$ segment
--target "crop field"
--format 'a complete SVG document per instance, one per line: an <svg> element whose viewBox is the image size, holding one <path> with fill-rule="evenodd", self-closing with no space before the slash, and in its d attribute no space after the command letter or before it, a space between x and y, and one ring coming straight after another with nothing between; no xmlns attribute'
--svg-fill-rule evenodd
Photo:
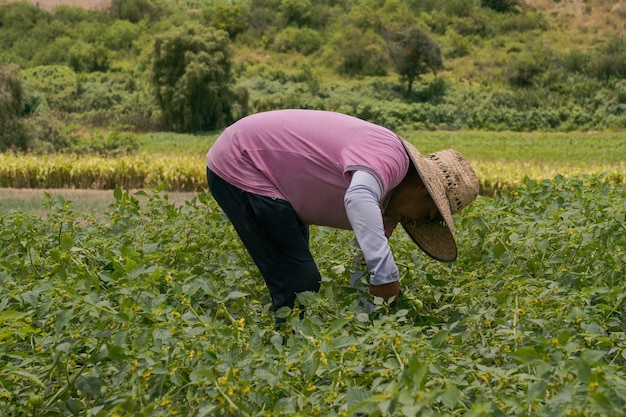
<svg viewBox="0 0 626 417"><path fill-rule="evenodd" d="M208 195L201 193L182 204L173 204L165 191L134 193L115 188L112 205L99 217L79 211L60 195L50 195L45 203L46 217L19 212L0 212L0 416L34 415L141 416L276 416L285 415L354 416L621 416L626 405L626 289L623 267L626 263L626 187L596 175L538 181L527 179L495 198L482 197L456 218L461 252L455 264L442 264L426 258L399 229L390 240L402 277L400 303L393 309L376 301L377 311L369 315L356 309L359 295L347 279L354 267L350 232L313 227L311 247L323 276L320 294L302 294L299 301L308 308L303 320L297 312L280 311L288 318L284 329L276 330L267 289L227 220Z"/></svg>
<svg viewBox="0 0 626 417"><path fill-rule="evenodd" d="M0 186L0 208L0 416L317 416L621 416L626 406L626 289L623 267L626 263L626 174L624 142L619 133L553 134L403 132L425 153L454 146L471 159L481 180L481 197L457 217L460 257L452 264L441 264L423 255L400 229L390 241L402 277L400 302L393 309L375 299L376 311L368 315L356 307L363 295L349 285L349 274L363 267L354 263L352 233L313 226L310 246L324 279L320 293L299 295L307 314L301 319L298 311L280 311L288 320L282 329L276 329L267 288L227 220L206 191L202 158L215 137L159 134L142 137L141 152L115 158L93 156L0 154Z"/></svg>

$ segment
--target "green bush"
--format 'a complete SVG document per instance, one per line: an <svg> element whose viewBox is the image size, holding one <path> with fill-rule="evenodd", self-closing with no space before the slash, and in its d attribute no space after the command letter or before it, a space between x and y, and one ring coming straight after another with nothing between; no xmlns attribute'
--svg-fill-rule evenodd
<svg viewBox="0 0 626 417"><path fill-rule="evenodd" d="M202 13L205 21L217 29L222 30L228 33L230 38L233 39L238 35L244 32L248 27L248 13L243 5L236 5L218 4L213 7L203 9Z"/></svg>
<svg viewBox="0 0 626 417"><path fill-rule="evenodd" d="M512 57L506 69L505 77L510 84L517 87L528 87L533 85L536 79L548 69L549 62L547 62L546 55L539 51L535 50L533 51L524 51Z"/></svg>
<svg viewBox="0 0 626 417"><path fill-rule="evenodd" d="M386 69L388 65L388 54L380 36L371 30L362 30L353 26L349 26L338 33L332 42L334 53L334 59L338 73L354 77L369 76L381 76L386 74Z"/></svg>
<svg viewBox="0 0 626 417"><path fill-rule="evenodd" d="M311 0L280 0L280 10L283 26L288 26L293 25L298 27L309 26L313 18L313 9Z"/></svg>
<svg viewBox="0 0 626 417"><path fill-rule="evenodd" d="M207 29L197 24L188 24L179 28L174 28L156 39L153 48L151 77L157 101L160 108L164 128L182 132L194 132L210 130L224 126L232 120L232 106L234 102L234 95L232 91L231 58L231 47L227 32L211 28Z"/></svg>
<svg viewBox="0 0 626 417"><path fill-rule="evenodd" d="M115 131L109 132L98 129L93 129L87 134L78 126L70 126L65 129L64 134L68 139L68 142L64 148L59 150L65 153L71 153L81 155L97 155L107 157L117 157L135 152L139 147L139 141L137 135L132 133Z"/></svg>
<svg viewBox="0 0 626 417"><path fill-rule="evenodd" d="M64 133L64 123L55 117L49 112L33 114L22 121L28 129L29 139L29 150L36 154L52 153L65 151L68 147L70 142L68 137Z"/></svg>
<svg viewBox="0 0 626 417"><path fill-rule="evenodd" d="M39 49L33 57L32 61L33 67L41 66L60 65L70 65L70 50L76 45L76 40L71 38L68 36L61 36L56 38L53 42L49 44L44 48Z"/></svg>
<svg viewBox="0 0 626 417"><path fill-rule="evenodd" d="M112 0L109 12L113 17L118 19L127 20L133 23L137 23L144 19L152 20L156 20L166 12L166 4L161 0Z"/></svg>
<svg viewBox="0 0 626 417"><path fill-rule="evenodd" d="M315 30L308 28L287 27L278 33L274 39L273 48L279 52L286 52L295 51L304 55L309 55L315 52L320 48L322 41L320 34Z"/></svg>
<svg viewBox="0 0 626 417"><path fill-rule="evenodd" d="M134 43L138 38L141 32L141 27L124 20L117 20L108 26L104 32L100 34L100 38L104 46L111 51L130 51L132 48Z"/></svg>
<svg viewBox="0 0 626 417"><path fill-rule="evenodd" d="M0 65L0 152L13 148L24 150L28 148L29 144L29 137L27 129L23 122L22 118L24 114L26 99L26 90L19 69L16 65Z"/></svg>
<svg viewBox="0 0 626 417"><path fill-rule="evenodd" d="M548 29L548 23L543 15L537 12L527 11L519 13L508 14L500 16L496 19L496 25L499 33L521 32L544 31Z"/></svg>
<svg viewBox="0 0 626 417"><path fill-rule="evenodd" d="M515 10L515 8L521 5L521 0L480 0L481 6L492 9L498 12L509 12Z"/></svg>
<svg viewBox="0 0 626 417"><path fill-rule="evenodd" d="M109 69L110 63L110 56L111 52L104 45L87 43L79 40L69 49L69 64L75 72L79 73L84 72L105 72Z"/></svg>
<svg viewBox="0 0 626 417"><path fill-rule="evenodd" d="M605 44L601 46L597 52L593 64L593 71L596 77L603 80L608 80L612 78L617 78L626 79L626 37L614 37Z"/></svg>

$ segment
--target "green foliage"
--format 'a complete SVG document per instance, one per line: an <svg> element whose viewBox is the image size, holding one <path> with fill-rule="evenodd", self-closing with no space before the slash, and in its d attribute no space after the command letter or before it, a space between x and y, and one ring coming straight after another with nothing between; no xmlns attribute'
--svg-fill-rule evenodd
<svg viewBox="0 0 626 417"><path fill-rule="evenodd" d="M162 110L152 86L151 65L155 38L173 28L195 23L226 31L231 41L229 48L235 71L229 77L230 98L211 102L231 101L229 121L253 112L288 107L301 107L345 111L399 127L407 125L431 128L520 130L545 129L620 129L626 126L621 102L614 97L616 83L626 78L624 36L620 33L611 34L610 24L602 26L594 36L569 40L562 33L575 31L558 12L552 15L543 12L544 4L533 8L512 0L343 1L275 0L236 1L214 0L136 0L115 2L108 13L61 5L49 13L25 1L0 4L0 62L19 64L32 99L41 103L53 117L98 127L112 126L144 130L157 129ZM400 43L390 57L382 33L393 34L408 46L411 37L397 27L426 28L445 68L430 60L436 68L436 77L422 76L432 72L411 61L429 56L422 54L408 56ZM305 80L289 79L283 84L261 72L267 65L289 77L306 66L315 77ZM491 95L495 91L513 99L501 100L494 110ZM409 94L398 89L392 69L398 72ZM202 79L207 66L202 62L193 76ZM59 67L71 67L73 74L59 74ZM596 13L600 6L589 4L588 13ZM44 74L43 66L51 66L49 79ZM32 71L42 77L33 82Z"/></svg>
<svg viewBox="0 0 626 417"><path fill-rule="evenodd" d="M131 154L139 149L139 141L137 135L130 133L116 132L116 131L108 133L97 129L92 131L87 135L79 131L75 132L70 128L66 129L65 135L70 138L69 144L59 150L68 153L73 153L81 155L98 155L106 157L117 157L128 154Z"/></svg>
<svg viewBox="0 0 626 417"><path fill-rule="evenodd" d="M434 74L439 70L443 68L443 63L440 49L438 44L421 28L413 26L387 31L384 35L388 47L391 60L396 70L407 83L407 91L411 93L414 81L418 79L421 75L431 72Z"/></svg>
<svg viewBox="0 0 626 417"><path fill-rule="evenodd" d="M595 66L593 70L596 77L603 80L618 78L622 79L626 78L626 37L614 37L605 45L600 47L598 52L599 56L595 61Z"/></svg>
<svg viewBox="0 0 626 417"><path fill-rule="evenodd" d="M232 118L231 109L233 103L230 43L226 32L211 28L206 29L198 25L185 25L184 27L176 28L157 38L154 44L152 72L152 80L156 93L156 97L162 112L162 121L165 128L181 132L205 131L225 126Z"/></svg>
<svg viewBox="0 0 626 417"><path fill-rule="evenodd" d="M165 11L165 4L160 0L112 0L111 5L109 9L109 13L116 18L129 21L133 23L137 23L144 19L155 20L159 18Z"/></svg>
<svg viewBox="0 0 626 417"><path fill-rule="evenodd" d="M335 56L337 71L341 74L355 77L370 76L380 76L386 74L387 58L388 57L386 48L380 36L369 29L363 30L353 27L348 27L343 31L339 37L333 40L336 52Z"/></svg>
<svg viewBox="0 0 626 417"><path fill-rule="evenodd" d="M105 47L111 51L130 51L132 48L134 43L138 38L141 31L140 27L131 23L131 22L124 20L115 20L105 31L103 37L102 42Z"/></svg>
<svg viewBox="0 0 626 417"><path fill-rule="evenodd" d="M108 70L109 66L109 50L101 44L92 44L80 41L78 41L72 45L69 51L69 63L73 70L78 73L83 72L104 72Z"/></svg>
<svg viewBox="0 0 626 417"><path fill-rule="evenodd" d="M318 32L309 28L305 28L287 27L276 35L273 46L276 51L281 52L287 52L294 51L305 55L309 55L317 51L323 42Z"/></svg>
<svg viewBox="0 0 626 417"><path fill-rule="evenodd" d="M536 48L515 55L511 60L506 71L506 77L509 83L517 87L528 87L533 85L536 79L548 69L550 62L549 52Z"/></svg>
<svg viewBox="0 0 626 417"><path fill-rule="evenodd" d="M482 6L492 9L499 12L508 12L513 10L517 7L521 5L520 0L481 0L480 2Z"/></svg>
<svg viewBox="0 0 626 417"><path fill-rule="evenodd" d="M229 34L230 38L233 39L239 34L244 33L248 26L247 8L245 8L241 5L233 5L219 4L214 7L208 8L203 10L203 14L210 25L214 26L217 29L225 31Z"/></svg>
<svg viewBox="0 0 626 417"><path fill-rule="evenodd" d="M14 65L0 65L0 151L14 148L24 150L28 147L28 137L26 127L21 119L24 113L26 98L26 90L18 67Z"/></svg>
<svg viewBox="0 0 626 417"><path fill-rule="evenodd" d="M402 274L402 295L395 311L376 300L377 310L372 316L354 310L358 296L349 284L352 248L351 233L313 227L311 245L323 276L321 294L301 294L300 301L308 308L304 320L293 311L281 332L275 332L270 300L263 282L229 224L212 199L205 194L177 207L162 193L129 193L116 188L111 208L97 215L76 213L73 204L56 195L48 197L46 220L21 213L0 213L0 349L7 354L0 356L0 405L6 414L111 416L304 414L313 416L366 415L442 415L509 416L552 415L619 416L626 405L625 309L626 291L621 270L626 260L626 231L623 226L626 190L596 178L556 178L551 181L531 182L496 199L480 198L457 218L460 258L450 266L425 258L400 230L390 239Z"/></svg>
<svg viewBox="0 0 626 417"><path fill-rule="evenodd" d="M312 4L310 0L281 0L280 5L281 17L285 26L294 25L300 27L309 25L312 20Z"/></svg>

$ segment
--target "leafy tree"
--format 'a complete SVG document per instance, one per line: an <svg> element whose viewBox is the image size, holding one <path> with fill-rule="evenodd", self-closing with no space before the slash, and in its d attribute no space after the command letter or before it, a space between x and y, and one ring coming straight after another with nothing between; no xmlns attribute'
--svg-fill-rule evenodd
<svg viewBox="0 0 626 417"><path fill-rule="evenodd" d="M0 151L13 148L25 150L27 147L28 137L25 126L22 119L26 98L26 91L19 69L16 65L0 65Z"/></svg>
<svg viewBox="0 0 626 417"><path fill-rule="evenodd" d="M173 29L156 39L153 52L152 69L152 82L154 86L157 100L162 112L162 122L165 128L183 132L205 131L222 127L232 120L231 110L234 100L234 96L231 90L231 54L229 38L226 32L212 28L206 28L196 24L189 24L182 27Z"/></svg>
<svg viewBox="0 0 626 417"><path fill-rule="evenodd" d="M239 34L245 32L248 27L247 12L245 8L240 5L233 5L219 4L213 7L205 9L203 14L204 20L216 28L226 31L232 40Z"/></svg>
<svg viewBox="0 0 626 417"><path fill-rule="evenodd" d="M407 83L407 91L411 94L414 81L424 74L431 72L434 74L439 70L443 68L443 62L440 47L425 31L416 26L410 26L394 31L384 31L383 36L386 42L391 60L395 69Z"/></svg>
<svg viewBox="0 0 626 417"><path fill-rule="evenodd" d="M317 31L309 28L304 28L288 27L276 35L274 42L274 47L278 52L296 51L305 55L309 55L318 50L322 43L321 37Z"/></svg>
<svg viewBox="0 0 626 417"><path fill-rule="evenodd" d="M284 20L284 25L306 26L310 24L313 16L312 13L312 5L310 0L281 0L280 8L283 20Z"/></svg>
<svg viewBox="0 0 626 417"><path fill-rule="evenodd" d="M113 17L114 17L136 23L146 18L153 20L157 20L163 13L165 9L165 5L159 0L112 0L109 11Z"/></svg>
<svg viewBox="0 0 626 417"><path fill-rule="evenodd" d="M386 74L386 65L388 61L385 51L384 43L379 35L370 30L361 30L355 27L347 27L335 41L337 53L337 69L339 73L351 76L381 76Z"/></svg>
<svg viewBox="0 0 626 417"><path fill-rule="evenodd" d="M520 0L481 0L481 6L500 12L508 12L513 10L521 4Z"/></svg>
<svg viewBox="0 0 626 417"><path fill-rule="evenodd" d="M78 41L69 49L69 64L75 72L95 72L97 71L104 72L109 69L110 61L110 52L107 48L100 44L93 44L82 41Z"/></svg>

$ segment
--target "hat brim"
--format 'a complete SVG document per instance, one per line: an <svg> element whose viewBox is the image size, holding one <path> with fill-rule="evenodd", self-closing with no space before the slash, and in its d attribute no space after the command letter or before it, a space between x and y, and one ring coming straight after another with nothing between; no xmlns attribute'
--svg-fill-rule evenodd
<svg viewBox="0 0 626 417"><path fill-rule="evenodd" d="M427 159L411 144L407 140L401 139L411 161L437 208L442 220L437 222L425 222L407 219L401 223L406 232L418 246L429 256L439 261L446 262L453 262L457 257L457 250L456 237L450 204L446 195L445 187L437 172L437 168Z"/></svg>

